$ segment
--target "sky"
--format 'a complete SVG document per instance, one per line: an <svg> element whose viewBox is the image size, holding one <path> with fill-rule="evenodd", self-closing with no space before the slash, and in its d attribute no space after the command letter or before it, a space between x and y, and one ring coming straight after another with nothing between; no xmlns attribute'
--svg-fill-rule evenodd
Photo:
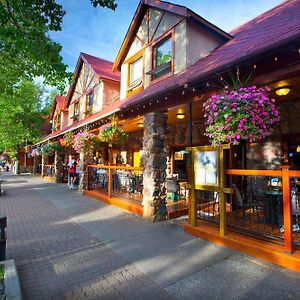
<svg viewBox="0 0 300 300"><path fill-rule="evenodd" d="M69 71L73 72L75 68L80 52L84 52L107 60L114 61L124 38L139 2L139 0L117 0L118 6L116 12L105 8L95 8L91 5L89 0L58 0L57 2L61 4L66 12L61 32L50 33L50 37L63 46L61 54L65 62L69 67ZM170 0L170 2L186 6L201 16L215 25L228 32L238 26L250 20L282 2L282 0L180 0Z"/></svg>

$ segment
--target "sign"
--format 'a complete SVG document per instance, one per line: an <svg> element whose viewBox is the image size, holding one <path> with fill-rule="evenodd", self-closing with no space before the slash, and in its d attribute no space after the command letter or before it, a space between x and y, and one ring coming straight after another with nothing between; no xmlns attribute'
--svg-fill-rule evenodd
<svg viewBox="0 0 300 300"><path fill-rule="evenodd" d="M219 176L218 171L218 150L210 150L204 151L196 150L194 153L194 167L195 175L194 173L195 182L195 186L197 189L197 185L201 185L218 186L219 184L218 180Z"/></svg>

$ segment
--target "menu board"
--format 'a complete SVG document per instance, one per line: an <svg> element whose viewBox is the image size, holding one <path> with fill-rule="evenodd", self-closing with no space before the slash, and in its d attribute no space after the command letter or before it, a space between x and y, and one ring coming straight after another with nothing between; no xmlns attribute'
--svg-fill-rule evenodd
<svg viewBox="0 0 300 300"><path fill-rule="evenodd" d="M195 185L197 189L197 185L210 185L217 186L218 184L218 151L216 150L201 151L197 150L199 151L195 151L194 157L195 175Z"/></svg>

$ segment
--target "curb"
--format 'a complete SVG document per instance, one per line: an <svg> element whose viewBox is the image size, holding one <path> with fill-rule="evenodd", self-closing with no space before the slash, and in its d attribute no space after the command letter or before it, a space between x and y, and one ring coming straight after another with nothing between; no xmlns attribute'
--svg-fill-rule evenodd
<svg viewBox="0 0 300 300"><path fill-rule="evenodd" d="M0 261L0 264L4 264L5 266L5 278L4 276L5 292L6 298L4 299L11 300L22 300L22 295L21 290L20 283L15 262L13 259L9 259L11 260Z"/></svg>

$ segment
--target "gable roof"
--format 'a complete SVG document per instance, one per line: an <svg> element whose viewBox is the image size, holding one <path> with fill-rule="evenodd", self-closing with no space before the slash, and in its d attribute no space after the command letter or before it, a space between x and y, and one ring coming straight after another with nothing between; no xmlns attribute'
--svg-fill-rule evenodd
<svg viewBox="0 0 300 300"><path fill-rule="evenodd" d="M67 107L68 106L74 92L76 84L77 81L83 64L84 63L89 66L96 76L100 79L105 79L117 82L118 83L120 82L121 74L117 71L113 72L112 69L113 63L110 61L99 58L85 53L81 52L79 56L75 70L73 76L73 82L68 90L67 99L65 103L65 107Z"/></svg>
<svg viewBox="0 0 300 300"><path fill-rule="evenodd" d="M55 95L54 98L52 108L50 113L49 118L52 119L56 108L57 105L59 109L61 111L66 111L68 110L64 108L64 107L66 96L59 95Z"/></svg>
<svg viewBox="0 0 300 300"><path fill-rule="evenodd" d="M135 12L134 16L128 29L117 56L113 65L113 71L119 70L122 63L129 50L129 46L133 40L134 36L137 31L144 14L149 6L158 9L167 11L171 13L176 14L185 18L191 19L204 26L208 28L221 37L226 40L230 40L231 35L214 25L197 14L191 10L184 6L175 4L169 2L153 0L141 0Z"/></svg>
<svg viewBox="0 0 300 300"><path fill-rule="evenodd" d="M158 82L138 93L126 99L122 107L124 109L134 105L139 102L154 98L165 93L173 91L185 84L203 80L215 75L217 73L225 71L229 68L233 67L246 61L284 46L291 42L297 43L300 48L300 20L299 16L300 8L300 0L290 0L282 3L252 20L232 31L233 38L210 53L207 57L203 58L183 71L164 80Z"/></svg>

